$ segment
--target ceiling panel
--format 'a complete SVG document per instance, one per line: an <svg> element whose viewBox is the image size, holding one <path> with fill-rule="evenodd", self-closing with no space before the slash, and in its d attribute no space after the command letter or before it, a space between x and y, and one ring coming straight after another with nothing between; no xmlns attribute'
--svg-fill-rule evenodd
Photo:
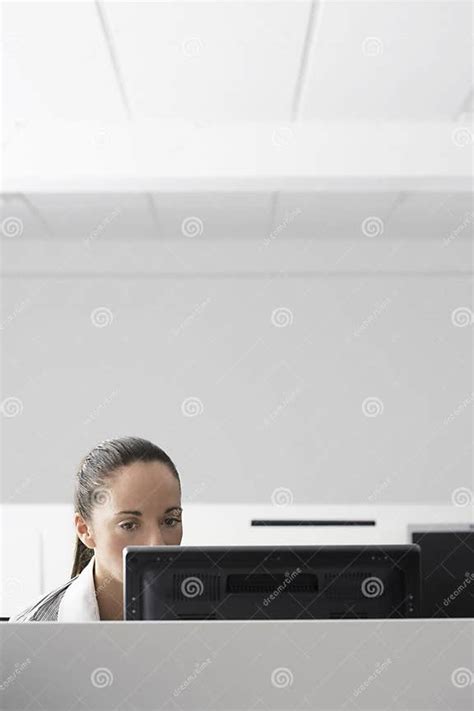
<svg viewBox="0 0 474 711"><path fill-rule="evenodd" d="M289 120L310 8L310 2L225 2L130 3L112 2L101 3L117 57L127 96L135 118L157 117L167 119L184 117L205 120L247 120L256 119Z"/></svg>
<svg viewBox="0 0 474 711"><path fill-rule="evenodd" d="M455 240L462 239L472 240L473 236L474 210L473 195L468 192L453 193L422 192L407 194L394 211L390 220L390 229L391 233L402 238L407 236L437 240L442 244L447 246Z"/></svg>
<svg viewBox="0 0 474 711"><path fill-rule="evenodd" d="M134 193L95 193L73 194L40 193L23 196L12 195L4 196L1 205L2 220L7 219L1 239L8 241L21 237L22 241L33 239L45 240L81 241L90 244L102 241L161 239L198 240L217 239L249 239L264 238L268 232L270 221L272 194L263 192L208 192L162 193L153 195Z"/></svg>
<svg viewBox="0 0 474 711"><path fill-rule="evenodd" d="M380 228L381 219L383 234L387 220L398 198L398 192L324 192L283 192L279 194L271 232L269 236L270 240L295 238L316 239L347 239L376 236Z"/></svg>
<svg viewBox="0 0 474 711"><path fill-rule="evenodd" d="M87 0L83 2L6 2L2 3L3 21L2 33L3 75L3 119L7 127L14 127L17 121L29 123L39 120L63 119L68 120L124 120L126 115L94 2Z"/></svg>
<svg viewBox="0 0 474 711"><path fill-rule="evenodd" d="M472 193L367 191L337 192L281 192L274 195L268 192L205 191L188 193L166 192L151 195L134 193L112 193L4 195L0 201L1 238L4 243L40 240L82 241L89 244L105 241L175 240L200 242L204 240L261 240L268 244L278 241L297 239L314 240L346 240L382 237L386 239L427 239L450 243L460 240L472 240L474 224L474 206Z"/></svg>
<svg viewBox="0 0 474 711"><path fill-rule="evenodd" d="M306 120L319 119L414 119L451 120L458 114L471 89L472 81L472 3L457 1L423 2L405 1L351 2L329 1L321 5L318 25L309 59L307 78L303 90L300 117Z"/></svg>
<svg viewBox="0 0 474 711"><path fill-rule="evenodd" d="M131 240L152 239L158 236L151 198L144 194L126 193L95 193L58 195L46 193L26 196L30 204L43 218L49 229L52 238L66 240L81 240L89 244L104 240Z"/></svg>
<svg viewBox="0 0 474 711"><path fill-rule="evenodd" d="M153 196L160 233L165 239L254 239L263 238L268 232L270 221L272 194L263 192L211 192L195 193L161 193Z"/></svg>
<svg viewBox="0 0 474 711"><path fill-rule="evenodd" d="M31 204L26 200L24 196L15 194L2 194L0 197L0 244L9 242L20 243L28 239L48 239L50 234L41 214L35 211Z"/></svg>

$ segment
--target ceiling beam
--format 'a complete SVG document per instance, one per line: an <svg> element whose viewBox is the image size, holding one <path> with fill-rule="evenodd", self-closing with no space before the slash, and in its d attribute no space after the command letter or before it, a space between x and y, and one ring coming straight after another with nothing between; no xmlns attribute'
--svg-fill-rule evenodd
<svg viewBox="0 0 474 711"><path fill-rule="evenodd" d="M49 122L23 125L10 136L3 148L2 191L7 192L147 191L242 190L350 190L354 188L376 190L469 190L472 183L473 135L470 125L451 123L376 123L372 122L242 123L178 122L174 120L106 124L85 122L71 123Z"/></svg>

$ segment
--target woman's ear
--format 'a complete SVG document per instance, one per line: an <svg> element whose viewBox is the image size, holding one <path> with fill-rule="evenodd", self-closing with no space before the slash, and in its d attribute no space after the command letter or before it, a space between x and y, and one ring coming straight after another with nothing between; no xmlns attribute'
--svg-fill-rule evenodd
<svg viewBox="0 0 474 711"><path fill-rule="evenodd" d="M86 522L80 514L76 512L74 518L74 524L77 535L84 545L89 548L95 548L96 545L95 542L92 529Z"/></svg>

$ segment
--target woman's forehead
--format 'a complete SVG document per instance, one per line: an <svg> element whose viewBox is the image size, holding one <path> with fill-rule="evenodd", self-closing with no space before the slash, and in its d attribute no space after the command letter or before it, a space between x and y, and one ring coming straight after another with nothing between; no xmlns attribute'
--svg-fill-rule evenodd
<svg viewBox="0 0 474 711"><path fill-rule="evenodd" d="M125 468L116 475L111 482L112 504L117 505L125 504L128 509L134 501L143 505L156 506L168 502L171 498L174 501L167 505L173 505L179 491L179 482L167 466L159 463L142 463L132 468ZM149 464L156 464L159 466L146 466Z"/></svg>
<svg viewBox="0 0 474 711"><path fill-rule="evenodd" d="M170 468L166 463L159 461L143 461L137 460L116 470L116 474L120 474L119 478L136 476L162 476L167 478L170 477L174 479L176 478Z"/></svg>

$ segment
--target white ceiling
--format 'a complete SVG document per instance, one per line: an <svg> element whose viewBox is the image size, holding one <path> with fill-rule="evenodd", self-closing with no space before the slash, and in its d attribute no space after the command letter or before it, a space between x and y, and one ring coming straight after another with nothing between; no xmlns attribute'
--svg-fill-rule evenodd
<svg viewBox="0 0 474 711"><path fill-rule="evenodd" d="M48 119L121 121L128 116L138 120L151 118L235 121L342 119L395 120L454 120L472 107L472 3L459 0L433 2L421 0L324 1L295 0L238 2L223 0L216 2L124 2L87 0L68 2L3 2L4 118L7 131L24 122Z"/></svg>
<svg viewBox="0 0 474 711"><path fill-rule="evenodd" d="M13 176L2 206L3 215L22 215L25 240L34 236L80 238L101 224L119 203L120 213L103 232L104 239L182 237L181 224L186 217L198 216L205 226L202 239L265 236L281 224L295 203L303 212L284 229L285 237L331 236L351 238L365 216L378 215L395 235L442 238L472 214L471 195L456 180L472 174L472 155L462 133L453 139L453 130L472 113L472 4L463 0L344 0L161 1L117 2L110 0L2 2L4 177ZM157 178L197 179L196 188L163 193ZM320 179L317 190L292 190L292 180ZM327 179L345 179L343 187L331 193ZM198 180L215 177L213 190L204 191ZM131 126L140 140L123 132L123 126ZM444 179L440 193L431 177ZM253 190L252 181L262 179L262 189ZM195 122L200 129L192 133L187 122ZM397 185L382 182L393 175ZM72 194L57 198L63 188Z"/></svg>
<svg viewBox="0 0 474 711"><path fill-rule="evenodd" d="M3 112L4 132L19 124L34 122L38 120L81 120L101 117L105 120L117 120L125 117L125 112L94 2L20 2L4 2L2 8Z"/></svg>
<svg viewBox="0 0 474 711"><path fill-rule="evenodd" d="M473 6L471 2L445 1L440 2L407 0L401 2L380 0L376 2L323 2L320 20L312 45L299 115L304 119L324 118L329 119L416 120L453 120L460 114L470 95L472 84L472 22Z"/></svg>

